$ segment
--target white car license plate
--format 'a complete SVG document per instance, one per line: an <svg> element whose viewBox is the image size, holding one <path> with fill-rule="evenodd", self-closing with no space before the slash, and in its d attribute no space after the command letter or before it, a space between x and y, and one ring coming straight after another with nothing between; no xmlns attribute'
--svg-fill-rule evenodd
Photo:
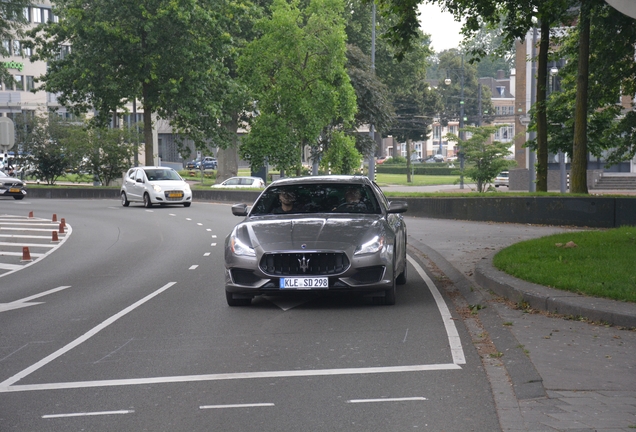
<svg viewBox="0 0 636 432"><path fill-rule="evenodd" d="M328 288L328 277L289 277L287 278L280 278L280 289L294 289L301 290L324 289Z"/></svg>

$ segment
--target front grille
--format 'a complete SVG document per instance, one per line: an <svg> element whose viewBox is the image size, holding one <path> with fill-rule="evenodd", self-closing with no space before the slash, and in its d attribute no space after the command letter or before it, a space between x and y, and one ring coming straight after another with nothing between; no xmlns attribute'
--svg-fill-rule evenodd
<svg viewBox="0 0 636 432"><path fill-rule="evenodd" d="M350 264L346 254L339 252L331 253L287 253L265 254L260 261L260 269L266 274L270 275L285 276L294 275L298 276L315 275L332 275L339 274L347 270Z"/></svg>
<svg viewBox="0 0 636 432"><path fill-rule="evenodd" d="M165 197L166 201L182 201L184 195L183 191L178 190L175 190L171 191L165 191ZM172 194L178 195L178 197L170 197L171 193Z"/></svg>

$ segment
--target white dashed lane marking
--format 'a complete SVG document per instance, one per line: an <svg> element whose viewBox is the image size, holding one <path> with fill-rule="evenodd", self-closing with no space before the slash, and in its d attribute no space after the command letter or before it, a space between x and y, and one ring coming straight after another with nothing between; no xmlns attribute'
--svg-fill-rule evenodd
<svg viewBox="0 0 636 432"><path fill-rule="evenodd" d="M276 405L273 403L253 403L251 404L237 404L215 405L206 405L198 407L201 409L214 409L235 408L240 408L263 407L273 407Z"/></svg>
<svg viewBox="0 0 636 432"><path fill-rule="evenodd" d="M43 415L42 418L45 419L61 418L78 417L90 416L109 415L118 415L125 414L134 413L134 410L119 410L117 411L113 411L91 412L73 413L63 414L57 414Z"/></svg>
<svg viewBox="0 0 636 432"><path fill-rule="evenodd" d="M193 265L189 267L189 270L193 270L197 268L199 266L197 265Z"/></svg>

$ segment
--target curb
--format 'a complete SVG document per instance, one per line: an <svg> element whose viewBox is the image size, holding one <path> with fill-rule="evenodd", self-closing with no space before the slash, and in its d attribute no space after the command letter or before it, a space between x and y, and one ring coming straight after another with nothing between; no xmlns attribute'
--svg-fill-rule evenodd
<svg viewBox="0 0 636 432"><path fill-rule="evenodd" d="M568 316L583 317L592 321L630 328L636 328L636 304L586 296L550 288L518 279L495 268L492 263L495 252L486 257L476 264L474 274L476 282L485 289L491 290L500 296L515 302L524 302L534 309Z"/></svg>

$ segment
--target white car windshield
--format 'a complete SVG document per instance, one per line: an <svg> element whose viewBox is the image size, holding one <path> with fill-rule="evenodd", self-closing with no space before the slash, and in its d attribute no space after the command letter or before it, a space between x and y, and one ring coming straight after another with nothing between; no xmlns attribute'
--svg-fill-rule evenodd
<svg viewBox="0 0 636 432"><path fill-rule="evenodd" d="M146 176L149 181L159 181L182 180L180 176L179 176L177 172L171 169L145 169Z"/></svg>
<svg viewBox="0 0 636 432"><path fill-rule="evenodd" d="M302 184L271 187L265 191L254 205L250 214L257 215L304 213L344 213L381 214L381 208L372 190L368 186L360 184L335 183L327 184Z"/></svg>

